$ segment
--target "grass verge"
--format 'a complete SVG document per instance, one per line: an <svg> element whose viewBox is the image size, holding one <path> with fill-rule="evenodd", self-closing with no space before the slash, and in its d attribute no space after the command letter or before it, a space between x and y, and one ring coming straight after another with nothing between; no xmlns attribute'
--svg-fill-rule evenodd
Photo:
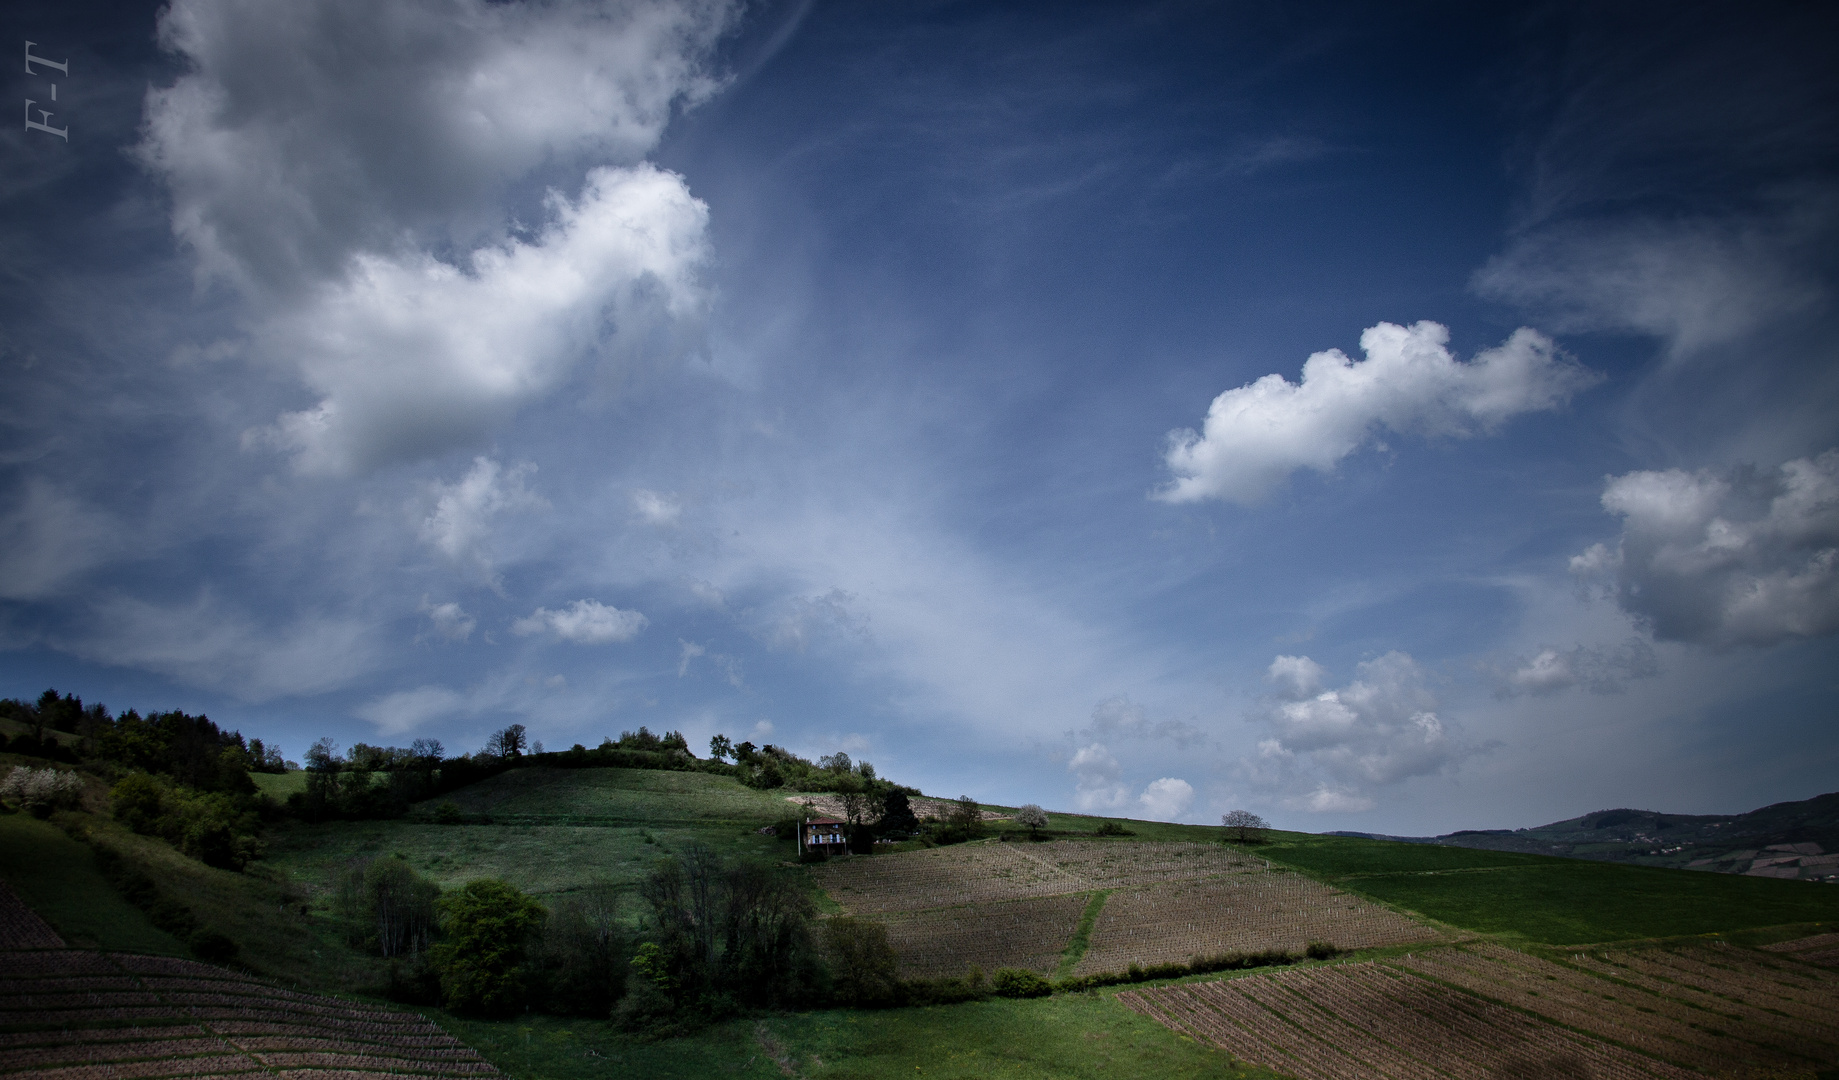
<svg viewBox="0 0 1839 1080"><path fill-rule="evenodd" d="M1086 953L1096 921L1112 890L1099 890L1092 894L1073 935L1062 954L1056 972L1056 977L1063 979L1071 975L1073 970Z"/></svg>

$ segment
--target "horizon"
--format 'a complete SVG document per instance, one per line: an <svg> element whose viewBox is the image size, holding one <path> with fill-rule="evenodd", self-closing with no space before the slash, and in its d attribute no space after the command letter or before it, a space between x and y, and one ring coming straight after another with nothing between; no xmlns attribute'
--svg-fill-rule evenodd
<svg viewBox="0 0 1839 1080"><path fill-rule="evenodd" d="M12 284L0 306L7 407L0 498L0 696L32 701L48 686L118 710L185 709L301 756L314 739L474 750L511 722L552 749L646 728L777 744L810 759L840 750L930 794L1104 816L1209 824L1242 807L1287 830L1417 836L1551 824L1609 807L1729 815L1827 793L1839 762L1831 705L1839 659L1838 79L1823 53L1839 14L1786 4L1606 10L1582 4L1497 10L1060 5L390 0L365 6L313 0L266 19L222 1L29 3L3 21L30 48L14 89L48 118L9 131L1 208Z"/></svg>

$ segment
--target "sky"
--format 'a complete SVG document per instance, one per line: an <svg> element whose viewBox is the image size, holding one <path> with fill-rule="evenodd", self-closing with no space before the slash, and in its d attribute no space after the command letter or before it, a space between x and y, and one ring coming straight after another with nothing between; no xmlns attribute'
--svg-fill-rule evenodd
<svg viewBox="0 0 1839 1080"><path fill-rule="evenodd" d="M1415 834L1535 825L1613 806L1724 814L1839 788L1839 78L1829 60L1839 9L1809 4L1366 5L389 0L24 0L7 6L13 96L30 102L0 161L0 695L33 698L48 685L118 709L187 709L301 755L314 739L474 750L510 722L553 750L645 727L850 755L930 794L1203 824L1243 807L1285 828Z"/></svg>

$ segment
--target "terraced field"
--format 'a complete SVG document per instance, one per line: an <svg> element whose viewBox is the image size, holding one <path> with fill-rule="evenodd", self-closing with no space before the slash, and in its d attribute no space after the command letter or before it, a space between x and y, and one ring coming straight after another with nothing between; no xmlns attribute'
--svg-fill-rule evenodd
<svg viewBox="0 0 1839 1080"><path fill-rule="evenodd" d="M1839 1061L1839 974L1770 954L1723 945L1567 954L1547 961L1489 943L1432 949L1389 961L1325 967L1123 993L1123 1003L1176 1029L1221 1047L1238 1057L1307 1080L1413 1080L1421 1076L1558 1078L1809 1077Z"/></svg>
<svg viewBox="0 0 1839 1080"><path fill-rule="evenodd" d="M176 958L69 949L48 926L0 884L0 1077L19 1080L146 1080L165 1077L279 1076L291 1080L378 1080L392 1076L474 1080L502 1075L480 1056L419 1015L293 991L220 968Z"/></svg>
<svg viewBox="0 0 1839 1080"><path fill-rule="evenodd" d="M1197 956L1276 949L1299 953L1313 940L1354 948L1437 940L1437 932L1376 905L1217 844L1058 840L1052 843L983 843L834 861L811 868L815 879L847 913L883 920L909 978L960 974L971 964L1053 971L1069 946L1089 897L1105 896L1084 957L1077 960L1074 975L1121 971L1132 965L1188 961Z"/></svg>

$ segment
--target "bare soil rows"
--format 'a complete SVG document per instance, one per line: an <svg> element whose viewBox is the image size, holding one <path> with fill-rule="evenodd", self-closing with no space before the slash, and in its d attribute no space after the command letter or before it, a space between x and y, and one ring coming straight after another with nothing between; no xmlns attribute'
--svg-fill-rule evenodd
<svg viewBox="0 0 1839 1080"><path fill-rule="evenodd" d="M1803 1022L1807 1030L1820 1032L1823 1038L1839 1041L1839 976L1829 976L1827 986L1806 988L1781 982L1767 969L1759 956L1749 961L1739 955L1721 956L1717 965L1698 958L1707 954L1707 949L1685 951L1659 950L1613 954L1616 962L1635 971L1663 979L1731 1004L1757 1006ZM1812 967L1801 967L1806 973L1827 974Z"/></svg>
<svg viewBox="0 0 1839 1080"><path fill-rule="evenodd" d="M396 1076L469 1080L500 1075L477 1054L419 1015L292 991L229 971L178 959L64 950L0 953L0 1028L0 1078L42 1080L152 1080L157 1077L239 1075L259 1071L300 1080Z"/></svg>
<svg viewBox="0 0 1839 1080"><path fill-rule="evenodd" d="M944 908L895 916L885 919L890 941L901 961L901 975L910 978L961 977L973 963L988 973L1003 966L1023 968L1051 974L1079 922L1087 900L1083 893L1058 896Z"/></svg>
<svg viewBox="0 0 1839 1080"><path fill-rule="evenodd" d="M1096 922L1089 949L1075 970L1076 974L1122 971L1132 964L1186 962L1197 956L1276 949L1299 953L1310 941L1326 941L1344 949L1437 940L1436 932L1381 907L1296 874L1258 870L1187 882L1169 882L1113 893Z"/></svg>
<svg viewBox="0 0 1839 1080"><path fill-rule="evenodd" d="M851 915L923 910L937 907L1068 894L1090 890L1088 883L1063 871L1015 854L1016 844L980 843L831 861L812 867L813 876L824 890Z"/></svg>
<svg viewBox="0 0 1839 1080"><path fill-rule="evenodd" d="M1496 1077L1588 1075L1606 1080L1683 1080L1692 1073L1523 1015L1512 1010L1402 972L1370 963L1289 971L1209 983L1126 992L1119 999L1131 1007L1220 1046L1236 1056L1308 1080L1411 1080L1439 1074L1463 1080L1489 1080Z"/></svg>
<svg viewBox="0 0 1839 1080"><path fill-rule="evenodd" d="M1685 1066L1713 1071L1733 1059L1788 1069L1839 1055L1839 1047L1812 1042L1772 1029L1742 1028L1737 1035L1725 1033L1729 1020L1646 990L1617 985L1592 975L1497 946L1479 946L1464 950L1441 950L1420 954L1399 964L1408 969L1537 1014L1555 1022L1634 1047Z"/></svg>

